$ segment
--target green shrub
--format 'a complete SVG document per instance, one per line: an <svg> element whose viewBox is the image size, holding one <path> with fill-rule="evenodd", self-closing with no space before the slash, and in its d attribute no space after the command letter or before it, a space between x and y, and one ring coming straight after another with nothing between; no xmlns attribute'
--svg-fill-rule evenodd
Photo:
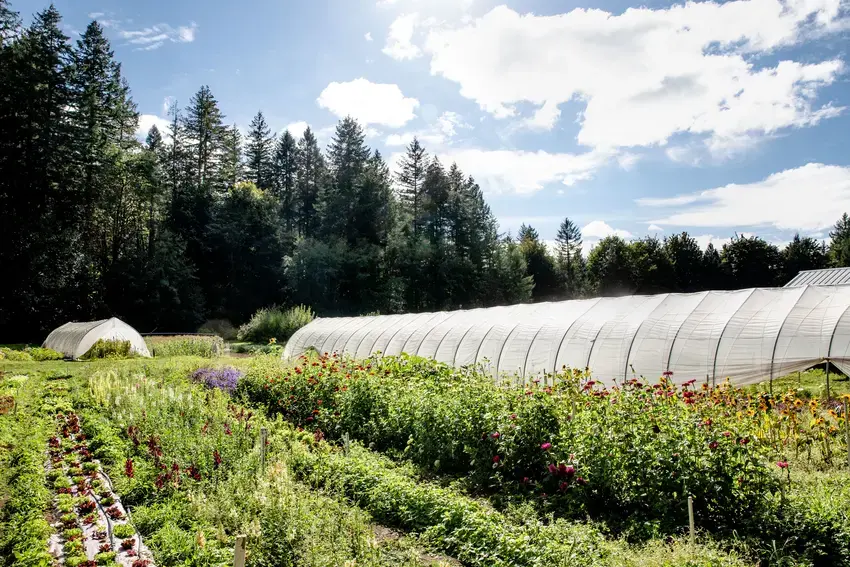
<svg viewBox="0 0 850 567"><path fill-rule="evenodd" d="M33 360L38 361L43 361L60 360L64 359L64 354L48 348L36 347L26 349L26 353L30 354Z"/></svg>
<svg viewBox="0 0 850 567"><path fill-rule="evenodd" d="M4 359L10 361L32 361L34 360L31 354L25 351L21 351L12 349L7 347L0 348L0 353L2 353L2 357L0 359Z"/></svg>
<svg viewBox="0 0 850 567"><path fill-rule="evenodd" d="M238 335L239 340L245 341L265 343L272 339L283 342L289 339L297 330L311 322L315 317L313 311L308 307L302 305L286 309L275 307L259 309L252 317L250 321L239 328Z"/></svg>
<svg viewBox="0 0 850 567"><path fill-rule="evenodd" d="M131 341L105 340L100 338L82 358L87 360L100 359L125 358L129 357L131 352Z"/></svg>
<svg viewBox="0 0 850 567"><path fill-rule="evenodd" d="M198 333L205 334L211 334L216 335L225 340L230 341L236 339L237 335L237 330L229 320L225 319L212 319L203 324L198 330Z"/></svg>
<svg viewBox="0 0 850 567"><path fill-rule="evenodd" d="M176 335L174 336L165 336L147 337L146 342L152 355L156 357L183 356L196 356L210 358L221 356L224 350L224 340L218 336Z"/></svg>

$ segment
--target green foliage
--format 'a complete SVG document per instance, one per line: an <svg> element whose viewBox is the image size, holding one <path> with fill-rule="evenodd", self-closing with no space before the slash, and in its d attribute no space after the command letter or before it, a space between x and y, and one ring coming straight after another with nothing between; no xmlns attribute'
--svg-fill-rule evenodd
<svg viewBox="0 0 850 567"><path fill-rule="evenodd" d="M10 361L33 361L34 359L30 353L26 351L17 350L5 347L0 347L0 360L4 359Z"/></svg>
<svg viewBox="0 0 850 567"><path fill-rule="evenodd" d="M733 442L744 435L736 421L708 413L716 425L707 428L678 397L671 403L652 402L654 389L629 388L616 393L616 406L591 387L583 389L572 373L560 377L558 389L518 386L498 386L484 373L457 371L433 361L409 357L373 359L363 362L314 357L300 360L296 369L275 368L275 363L260 364L241 381L239 390L299 426L320 429L328 436L345 433L380 450L402 455L423 467L446 473L468 475L477 489L550 495L544 507L579 518L587 514L615 523L653 525L662 533L673 533L687 516L682 495L693 494L703 523L722 529L738 527L758 511L759 496L775 486L763 462L764 455L756 444L743 445ZM643 477L649 469L655 471L650 483ZM571 416L573 401L582 410ZM717 438L721 441L716 450L709 447ZM721 429L731 431L730 436L720 436Z"/></svg>
<svg viewBox="0 0 850 567"><path fill-rule="evenodd" d="M51 498L45 476L44 453L49 433L49 412L52 399L42 380L33 379L23 384L20 392L18 413L12 415L0 416L0 438L3 442L3 447L12 447L7 459L4 450L0 449L0 492L9 495L0 512L0 566L47 567L53 564L53 558L47 551L47 539L53 530L44 517Z"/></svg>
<svg viewBox="0 0 850 567"><path fill-rule="evenodd" d="M238 336L239 340L265 343L272 339L284 342L290 338L297 330L311 322L315 316L312 310L308 307L302 305L286 309L275 307L259 309L252 317L250 321L239 328Z"/></svg>
<svg viewBox="0 0 850 567"><path fill-rule="evenodd" d="M136 531L132 524L117 524L113 526L113 533L116 538L122 539L126 539L132 537L136 535Z"/></svg>
<svg viewBox="0 0 850 567"><path fill-rule="evenodd" d="M131 355L131 341L126 341L99 339L81 358L86 360L107 359L115 359L126 358Z"/></svg>
<svg viewBox="0 0 850 567"><path fill-rule="evenodd" d="M175 335L177 336L148 336L145 340L152 355L156 357L185 356L195 356L207 358L214 358L222 355L224 351L224 340L219 336Z"/></svg>
<svg viewBox="0 0 850 567"><path fill-rule="evenodd" d="M48 348L36 347L28 348L26 352L31 356L33 360L41 362L41 361L60 360L65 359L63 354Z"/></svg>

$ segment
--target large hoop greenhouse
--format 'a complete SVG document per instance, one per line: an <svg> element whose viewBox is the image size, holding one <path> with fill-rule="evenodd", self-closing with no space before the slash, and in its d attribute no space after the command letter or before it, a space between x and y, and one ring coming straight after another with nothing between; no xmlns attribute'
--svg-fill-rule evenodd
<svg viewBox="0 0 850 567"><path fill-rule="evenodd" d="M670 370L676 383L691 379L719 381L728 378L735 384L751 383L809 368L828 360L846 374L850 371L850 286L769 288L564 301L445 312L346 318L319 318L297 331L287 344L283 356L294 359L312 347L321 353L336 353L362 358L378 353L393 355L404 353L433 358L457 367L478 364L495 377L516 376L527 379L563 368L590 368L596 380L611 382L638 375L654 378Z"/></svg>

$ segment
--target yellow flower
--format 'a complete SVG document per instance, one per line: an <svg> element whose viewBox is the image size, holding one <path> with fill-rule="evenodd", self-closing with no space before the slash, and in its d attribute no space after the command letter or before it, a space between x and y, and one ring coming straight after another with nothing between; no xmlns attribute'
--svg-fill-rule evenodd
<svg viewBox="0 0 850 567"><path fill-rule="evenodd" d="M269 339L269 344L276 344L277 341L276 338L273 337Z"/></svg>

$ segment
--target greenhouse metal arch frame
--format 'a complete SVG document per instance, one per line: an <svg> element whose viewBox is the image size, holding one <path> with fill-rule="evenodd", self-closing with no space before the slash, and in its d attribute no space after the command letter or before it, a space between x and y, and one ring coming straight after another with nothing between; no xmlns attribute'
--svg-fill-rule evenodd
<svg viewBox="0 0 850 567"><path fill-rule="evenodd" d="M610 383L638 375L654 378L669 370L677 381L729 378L734 384L746 384L803 370L827 361L846 373L850 370L850 285L822 287L766 288L563 301L444 312L363 317L320 318L299 330L286 345L283 358L295 358L312 347L318 351L362 358L378 353L393 355L404 353L432 358L457 367L478 365L495 377L515 376L524 380L567 368L590 368L596 380Z"/></svg>

